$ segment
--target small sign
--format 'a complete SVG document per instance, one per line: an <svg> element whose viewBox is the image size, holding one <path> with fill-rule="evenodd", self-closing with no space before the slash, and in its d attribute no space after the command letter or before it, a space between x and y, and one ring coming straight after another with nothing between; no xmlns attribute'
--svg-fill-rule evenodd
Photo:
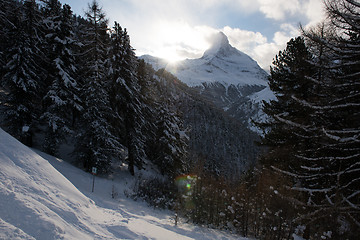
<svg viewBox="0 0 360 240"><path fill-rule="evenodd" d="M97 172L97 168L96 167L92 167L92 174L94 174L94 176Z"/></svg>

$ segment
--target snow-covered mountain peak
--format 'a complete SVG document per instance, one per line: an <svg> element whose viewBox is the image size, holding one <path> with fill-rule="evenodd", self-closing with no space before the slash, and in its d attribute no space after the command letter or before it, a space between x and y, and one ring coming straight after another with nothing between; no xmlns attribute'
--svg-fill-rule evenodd
<svg viewBox="0 0 360 240"><path fill-rule="evenodd" d="M207 50L205 52L201 58L195 59L189 59L179 62L175 65L166 65L166 69L172 73L182 81L191 87L203 86L205 84L220 84L227 88L232 85L237 86L267 86L267 73L249 56L230 45L228 38L224 33L219 32L212 38L213 40L211 47ZM156 65L153 59L149 63Z"/></svg>
<svg viewBox="0 0 360 240"><path fill-rule="evenodd" d="M204 52L202 58L210 58L216 56L227 56L232 54L232 53L237 50L231 46L227 37L223 32L216 33L212 40L210 48Z"/></svg>
<svg viewBox="0 0 360 240"><path fill-rule="evenodd" d="M191 87L203 86L205 84L221 84L226 88L232 85L237 86L267 86L267 74L251 57L232 46L231 46L227 37L223 32L218 32L212 39L211 47L205 51L202 57L197 59L188 59L178 62L175 64L169 64L163 59L146 55L140 57L152 65L157 70L161 68L164 68L173 74L186 84Z"/></svg>

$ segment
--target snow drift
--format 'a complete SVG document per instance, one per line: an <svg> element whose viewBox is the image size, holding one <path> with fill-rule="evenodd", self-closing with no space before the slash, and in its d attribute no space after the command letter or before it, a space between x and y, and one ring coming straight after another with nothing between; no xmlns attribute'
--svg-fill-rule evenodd
<svg viewBox="0 0 360 240"><path fill-rule="evenodd" d="M95 206L94 202L81 193L76 187L61 174L53 168L51 164L33 151L29 149L0 129L0 137L1 141L0 150L1 169L0 174L0 200L1 204L0 213L0 238L18 238L57 239L61 238L84 239L100 238L104 236L111 235L97 224L93 224L102 215L102 211Z"/></svg>

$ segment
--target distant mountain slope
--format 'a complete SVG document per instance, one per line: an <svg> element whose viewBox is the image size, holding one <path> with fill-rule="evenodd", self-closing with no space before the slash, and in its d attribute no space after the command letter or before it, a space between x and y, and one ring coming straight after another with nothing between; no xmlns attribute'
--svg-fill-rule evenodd
<svg viewBox="0 0 360 240"><path fill-rule="evenodd" d="M108 239L172 239L176 240L189 239L247 239L232 234L182 223L175 227L172 219L171 212L153 210L141 202L135 202L125 197L123 193L124 187L129 178L122 176L118 178L123 182L101 178L96 179L95 192L91 193L91 175L63 161L42 153L38 154L16 140L0 128L0 239ZM111 198L111 190L114 185L117 190L119 196L116 200Z"/></svg>

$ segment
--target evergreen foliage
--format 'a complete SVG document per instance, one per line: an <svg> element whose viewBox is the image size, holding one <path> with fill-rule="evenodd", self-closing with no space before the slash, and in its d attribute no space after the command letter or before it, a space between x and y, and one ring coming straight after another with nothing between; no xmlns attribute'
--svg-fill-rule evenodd
<svg viewBox="0 0 360 240"><path fill-rule="evenodd" d="M220 176L226 176L227 179L237 180L241 175L244 172L255 163L255 159L259 153L259 149L254 142L258 139L258 135L251 131L244 125L225 114L223 110L217 108L191 88L182 83L167 71L160 69L157 73L161 84L166 87L166 91L162 93L167 95L164 99L170 99L167 102L174 104L173 108L179 109L181 113L181 118L188 137L187 144L187 164L183 165L187 168L198 164L205 158L204 166L206 170Z"/></svg>
<svg viewBox="0 0 360 240"><path fill-rule="evenodd" d="M34 0L21 1L7 0L0 3L0 41L1 111L4 116L1 120L2 126L23 142L32 145L34 136L34 147L42 147L48 154L58 154L59 147L67 141L69 145L74 145L74 155L77 163L82 165L89 172L95 165L100 173L110 173L112 164L127 163L132 174L138 169L154 164L165 173L172 176L185 171L185 151L183 138L178 134L183 132L182 121L172 103L174 96L168 102L163 100L170 96L163 93L166 86L160 83L152 67L138 60L131 45L128 33L116 21L113 29L108 29L106 15L95 0L89 5L84 17L74 16L69 5L63 5L57 0L43 0L39 6ZM178 150L162 152L162 161L155 160L154 145L161 137L163 146L176 148ZM166 131L172 134L169 138L162 138ZM165 160L171 161L171 170L167 169L169 162Z"/></svg>
<svg viewBox="0 0 360 240"><path fill-rule="evenodd" d="M90 4L85 18L73 15L70 6L61 4L58 0L43 0L41 6L34 1L2 0L0 4L0 63L1 125L26 144L41 147L50 154L57 154L64 141L73 146L76 162L89 172L95 165L100 173L111 173L112 165L127 164L132 175L142 168L154 169L164 176L152 179L140 179L136 186L135 198L139 197L148 201L154 206L182 209L182 214L196 223L229 230L248 236L265 239L290 239L293 233L303 234L304 238L320 239L330 232L333 239L355 239L359 234L360 225L359 198L359 173L360 51L360 4L351 0L324 1L330 21L317 28L303 32L302 36L290 40L286 48L274 58L269 84L277 99L264 104L264 111L269 117L267 122L258 124L265 130L260 143L269 150L261 158L261 165L257 165L255 160L260 150L253 142L259 137L212 104L163 69L156 71L148 64L136 57L127 30L117 23L110 29L104 12L95 0ZM178 175L195 173L188 178L192 181L187 190L174 188L173 181ZM246 175L245 170L255 166Z"/></svg>
<svg viewBox="0 0 360 240"><path fill-rule="evenodd" d="M142 168L146 157L144 150L144 139L141 133L142 126L144 125L145 120L142 114L143 106L144 102L140 93L140 87L136 71L138 63L133 49L130 44L130 39L125 28L124 31L116 21L111 35L110 60L110 77L112 84L112 99L116 112L121 119L123 126L123 132L122 137L128 150L128 156L127 160L130 172L134 176L134 167Z"/></svg>
<svg viewBox="0 0 360 240"><path fill-rule="evenodd" d="M10 9L10 19L4 19L10 26L8 35L12 40L12 44L3 44L8 47L3 50L3 58L5 62L2 68L3 74L1 83L3 88L7 93L4 100L5 110L5 123L8 127L9 132L28 145L32 146L32 133L39 115L39 110L37 106L40 102L41 91L42 84L41 80L45 73L42 63L45 55L42 51L42 30L40 10L34 1L29 0L20 5L14 3L13 13Z"/></svg>
<svg viewBox="0 0 360 240"><path fill-rule="evenodd" d="M282 194L289 197L297 206L301 207L295 223L306 224L305 238L320 236L324 232L331 231L334 238L352 238L356 236L360 225L359 204L359 146L359 65L358 61L359 57L359 4L350 0L343 1L326 1L326 6L331 22L323 25L319 30L303 31L308 48L302 39L302 44L294 45L300 38L290 41L285 51L280 53L274 60L274 66L271 71L270 86L277 96L277 100L265 105L265 111L271 118L270 122L264 125L268 129L262 143L270 147L270 154L264 158L264 164L290 180L285 183L286 189ZM309 228L314 224L316 228Z"/></svg>
<svg viewBox="0 0 360 240"><path fill-rule="evenodd" d="M160 168L160 173L168 175L172 180L177 176L188 172L190 164L189 163L186 154L188 150L187 146L188 138L187 134L184 128L184 124L179 112L177 111L176 102L176 95L175 95L165 87L160 87L162 85L167 86L174 76L169 76L160 71L158 74L160 86L158 87L159 97L157 100L157 108L154 113L158 116L155 122L155 140L152 144L152 149L153 153L152 156L153 160Z"/></svg>
<svg viewBox="0 0 360 240"><path fill-rule="evenodd" d="M46 2L44 10L44 23L46 27L46 41L48 46L47 55L49 59L48 73L47 80L46 93L43 99L43 111L42 118L47 124L46 136L44 142L43 147L46 152L53 155L57 153L57 149L60 143L64 141L66 136L72 132L74 119L76 112L82 111L81 101L79 95L79 89L76 79L76 60L74 54L76 41L73 30L73 21L71 7L68 5L61 6L60 2L56 0L51 0Z"/></svg>
<svg viewBox="0 0 360 240"><path fill-rule="evenodd" d="M100 173L108 173L111 165L111 160L119 155L123 147L114 133L113 127L110 122L113 118L113 114L110 105L109 93L107 87L107 74L105 70L108 38L107 33L107 21L103 12L96 1L93 1L86 13L88 23L86 32L87 34L83 45L84 56L87 60L83 73L84 82L81 89L84 109L80 120L81 128L78 135L78 140L75 150L79 160L84 164L84 168L89 171L94 167L98 168Z"/></svg>

